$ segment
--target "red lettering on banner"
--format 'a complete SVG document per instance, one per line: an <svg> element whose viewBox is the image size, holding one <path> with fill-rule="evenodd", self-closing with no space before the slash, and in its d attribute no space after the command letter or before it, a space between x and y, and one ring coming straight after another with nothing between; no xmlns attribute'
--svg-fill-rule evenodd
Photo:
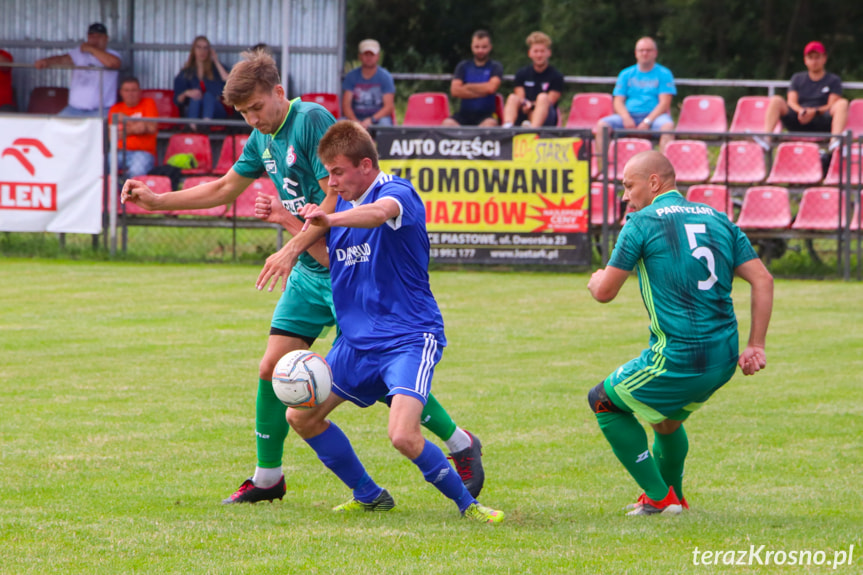
<svg viewBox="0 0 863 575"><path fill-rule="evenodd" d="M53 183L34 183L0 182L0 209L34 210L41 211L57 211L57 185Z"/></svg>

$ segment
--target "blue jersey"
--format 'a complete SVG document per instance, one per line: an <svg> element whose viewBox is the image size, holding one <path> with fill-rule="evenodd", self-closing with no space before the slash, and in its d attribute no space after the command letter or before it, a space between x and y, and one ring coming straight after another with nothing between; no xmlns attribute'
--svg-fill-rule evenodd
<svg viewBox="0 0 863 575"><path fill-rule="evenodd" d="M655 64L649 72L642 72L637 64L626 68L620 72L613 92L613 96L622 96L626 98L625 105L627 110L632 114L648 114L659 104L659 94L677 94L673 76L669 69L659 64Z"/></svg>
<svg viewBox="0 0 863 575"><path fill-rule="evenodd" d="M454 78L460 79L464 83L485 83L494 77L503 78L503 66L497 61L489 60L482 66L477 66L473 59L461 61L457 66L454 73ZM496 98L494 94L486 96L461 100L460 111L471 114L493 114L496 110Z"/></svg>
<svg viewBox="0 0 863 575"><path fill-rule="evenodd" d="M382 349L423 338L424 333L433 334L441 346L446 346L442 316L430 288L428 275L429 245L425 222L425 209L420 197L409 181L381 173L369 189L358 200L351 202L338 198L336 212L342 212L386 198L391 198L400 204L400 214L382 225L372 229L337 227L330 228L327 238L333 298L341 334L352 346L363 349Z"/></svg>

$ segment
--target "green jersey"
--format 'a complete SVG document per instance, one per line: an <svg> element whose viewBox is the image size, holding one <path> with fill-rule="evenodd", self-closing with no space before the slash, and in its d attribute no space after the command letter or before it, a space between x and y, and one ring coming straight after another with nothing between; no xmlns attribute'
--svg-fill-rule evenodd
<svg viewBox="0 0 863 575"><path fill-rule="evenodd" d="M307 203L321 204L326 196L317 181L329 175L317 156L317 147L322 136L335 121L334 117L320 105L294 99L282 124L274 134L266 135L254 130L248 140L241 156L233 166L233 170L243 177L257 178L266 172L275 185L283 205L294 215L298 215L298 209ZM326 272L326 268L322 266L307 253L302 253L298 260L313 271Z"/></svg>
<svg viewBox="0 0 863 575"><path fill-rule="evenodd" d="M731 295L734 270L740 265L757 257L747 237L726 216L703 204L688 202L676 191L670 191L655 198L651 205L630 215L619 236L608 265L626 271L637 267L641 294L650 319L650 353L655 366L686 373L700 373L736 362L738 355L738 331Z"/></svg>

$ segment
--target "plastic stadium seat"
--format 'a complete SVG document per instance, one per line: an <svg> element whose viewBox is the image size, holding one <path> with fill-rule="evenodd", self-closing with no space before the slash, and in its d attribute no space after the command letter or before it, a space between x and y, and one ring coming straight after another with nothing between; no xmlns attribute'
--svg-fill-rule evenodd
<svg viewBox="0 0 863 575"><path fill-rule="evenodd" d="M31 91L27 110L27 113L34 114L57 114L68 105L68 88L62 87L36 87Z"/></svg>
<svg viewBox="0 0 863 575"><path fill-rule="evenodd" d="M715 171L710 181L714 183L754 184L762 182L766 175L764 152L759 145L751 141L733 141L722 145L719 152Z"/></svg>
<svg viewBox="0 0 863 575"><path fill-rule="evenodd" d="M819 148L817 144L809 142L785 142L778 146L771 171L766 181L767 184L796 184L800 185L815 184L821 181L823 177Z"/></svg>
<svg viewBox="0 0 863 575"><path fill-rule="evenodd" d="M799 230L837 230L843 222L840 218L840 196L838 188L822 187L812 187L804 191L795 221L792 225L792 229ZM847 214L844 204L845 197L843 193L841 214Z"/></svg>
<svg viewBox="0 0 863 575"><path fill-rule="evenodd" d="M160 117L167 118L180 118L179 110L173 99L173 91L160 89L148 89L140 91L142 98L151 98L155 103ZM180 125L169 123L159 123L158 127L160 130L177 129Z"/></svg>
<svg viewBox="0 0 863 575"><path fill-rule="evenodd" d="M566 128L575 129L590 129L594 128L600 118L607 116L613 113L613 98L611 94L605 93L581 93L573 96L570 112L566 124Z"/></svg>
<svg viewBox="0 0 863 575"><path fill-rule="evenodd" d="M174 134L170 137L167 148L164 156L166 160L175 154L186 153L191 153L196 159L198 164L198 168L186 169L182 170L182 174L193 175L210 173L212 168L212 152L209 137L205 134Z"/></svg>
<svg viewBox="0 0 863 575"><path fill-rule="evenodd" d="M840 150L838 149L833 153L827 174L823 182L824 185L838 185L840 181L840 173L842 182L845 182L847 178L845 172L846 166L844 162L840 162ZM850 182L854 185L859 185L861 181L861 175L860 173L861 165L860 161L861 157L861 152L859 144L853 144L851 150L851 173Z"/></svg>
<svg viewBox="0 0 863 575"><path fill-rule="evenodd" d="M652 144L650 140L638 138L621 138L612 140L609 144L609 164L610 168L609 175L611 179L621 179L626 162L632 157L638 153L652 149ZM594 155L592 159L591 172L592 177L598 177L600 172L597 167L597 157Z"/></svg>
<svg viewBox="0 0 863 575"><path fill-rule="evenodd" d="M757 186L747 189L738 219L736 223L741 229L781 229L788 228L791 223L791 214L787 188L771 186Z"/></svg>
<svg viewBox="0 0 863 575"><path fill-rule="evenodd" d="M848 115L846 129L851 129L855 138L863 135L863 99L854 99L849 104Z"/></svg>
<svg viewBox="0 0 863 575"><path fill-rule="evenodd" d="M728 127L724 99L720 96L707 96L688 96L683 100L676 130L683 132L708 132L712 133L725 132Z"/></svg>
<svg viewBox="0 0 863 575"><path fill-rule="evenodd" d="M172 191L170 178L166 176L150 175L131 178L131 179L143 182L146 185L155 193L159 194L168 193ZM128 215L144 215L161 214L163 215L167 212L150 212L140 207L133 203L129 202L125 204L125 213ZM123 206L118 204L118 211L123 212Z"/></svg>
<svg viewBox="0 0 863 575"><path fill-rule="evenodd" d="M340 117L340 108L338 95L333 93L306 93L301 96L302 101L317 103L325 108L337 119Z"/></svg>
<svg viewBox="0 0 863 575"><path fill-rule="evenodd" d="M590 187L590 225L602 226L603 221L603 210L602 187L601 182L593 182ZM616 224L620 218L620 210L618 198L613 183L607 186L608 215L607 222L612 225Z"/></svg>
<svg viewBox="0 0 863 575"><path fill-rule="evenodd" d="M210 208L187 210L178 210L171 212L175 215L206 216L219 217L226 215L227 207L223 205ZM187 177L183 184L183 190L202 184L214 181L219 178L209 176Z"/></svg>
<svg viewBox="0 0 863 575"><path fill-rule="evenodd" d="M729 195L726 186L713 184L691 185L687 191L686 198L688 201L706 204L718 211L724 213L728 216L729 220L733 220L733 206Z"/></svg>
<svg viewBox="0 0 863 575"><path fill-rule="evenodd" d="M666 147L664 153L674 167L678 181L700 183L706 181L710 174L707 146L705 142L694 140L677 140L669 143Z"/></svg>
<svg viewBox="0 0 863 575"><path fill-rule="evenodd" d="M226 137L223 143L217 163L213 170L214 173L219 175L226 174L233 166L242 153L244 147L250 136L244 133L243 135L230 135Z"/></svg>
<svg viewBox="0 0 863 575"><path fill-rule="evenodd" d="M425 92L411 95L408 101L403 126L437 126L450 116L449 105L449 101L447 95L442 92Z"/></svg>
<svg viewBox="0 0 863 575"><path fill-rule="evenodd" d="M233 215L238 218L255 218L254 211L256 197L260 191L278 198L278 194L274 184L269 177L263 177L255 180L252 183L234 202L232 209L228 211L228 215Z"/></svg>
<svg viewBox="0 0 863 575"><path fill-rule="evenodd" d="M769 96L744 96L738 99L730 127L728 132L764 132L764 125L766 112L770 98ZM774 131L781 131L781 123L778 123Z"/></svg>

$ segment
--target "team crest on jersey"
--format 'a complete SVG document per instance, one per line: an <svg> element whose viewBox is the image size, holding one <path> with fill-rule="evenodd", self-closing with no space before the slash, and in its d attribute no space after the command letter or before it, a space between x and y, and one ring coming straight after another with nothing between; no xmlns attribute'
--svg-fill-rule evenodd
<svg viewBox="0 0 863 575"><path fill-rule="evenodd" d="M297 158L293 145L290 145L287 151L286 162L288 167L292 166L296 162Z"/></svg>
<svg viewBox="0 0 863 575"><path fill-rule="evenodd" d="M366 242L362 244L348 247L343 249L341 248L336 248L336 257L338 262L344 262L345 267L352 266L358 263L368 262L371 251L370 244Z"/></svg>

